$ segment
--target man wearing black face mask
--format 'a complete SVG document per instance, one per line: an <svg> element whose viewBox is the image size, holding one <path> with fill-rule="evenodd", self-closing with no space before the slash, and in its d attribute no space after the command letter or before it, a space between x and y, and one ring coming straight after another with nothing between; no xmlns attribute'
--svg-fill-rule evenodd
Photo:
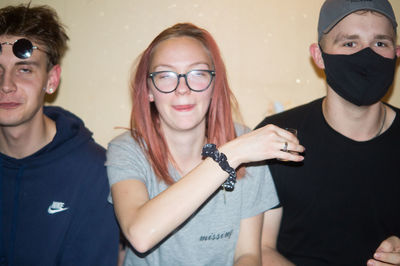
<svg viewBox="0 0 400 266"><path fill-rule="evenodd" d="M326 0L321 9L318 26L319 43L311 45L310 51L316 65L325 71L328 86L326 97L263 120L258 127L268 124L275 124L284 128L297 128L300 143L306 148L304 161L300 163L273 161L269 162L280 200L281 206L265 214L263 234L263 265L270 265L400 265L400 175L398 153L400 149L400 110L380 101L393 82L396 60L400 53L400 49L396 44L396 34L397 22L392 8L388 0Z"/></svg>

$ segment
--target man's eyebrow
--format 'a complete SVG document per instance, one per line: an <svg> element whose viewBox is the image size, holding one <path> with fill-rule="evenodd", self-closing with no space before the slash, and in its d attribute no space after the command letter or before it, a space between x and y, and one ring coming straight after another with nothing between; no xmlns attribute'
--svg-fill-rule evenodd
<svg viewBox="0 0 400 266"><path fill-rule="evenodd" d="M334 44L336 44L341 41L346 40L354 40L359 39L359 35L355 34L351 35L343 34L339 34L339 36L338 34L334 40Z"/></svg>
<svg viewBox="0 0 400 266"><path fill-rule="evenodd" d="M19 61L15 63L15 66L27 66L27 65L36 67L40 67L40 63L36 61ZM0 64L0 70L3 70L4 72L5 68L4 65Z"/></svg>
<svg viewBox="0 0 400 266"><path fill-rule="evenodd" d="M334 44L336 44L341 41L348 40L356 40L360 38L359 35L355 34L351 35L343 34L338 34L334 40ZM393 43L394 43L394 39L391 35L385 34L378 34L374 36L375 41L376 40L387 40L392 42Z"/></svg>
<svg viewBox="0 0 400 266"><path fill-rule="evenodd" d="M392 42L393 43L395 43L394 38L392 36L385 34L378 34L377 36L376 34L374 38L377 40L388 40Z"/></svg>
<svg viewBox="0 0 400 266"><path fill-rule="evenodd" d="M39 62L33 61L19 61L14 64L16 65L30 65L38 67L40 66Z"/></svg>

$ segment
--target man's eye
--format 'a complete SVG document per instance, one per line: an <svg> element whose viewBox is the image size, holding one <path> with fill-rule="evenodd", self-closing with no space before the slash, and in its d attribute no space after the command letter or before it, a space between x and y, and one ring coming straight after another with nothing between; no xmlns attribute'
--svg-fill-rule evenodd
<svg viewBox="0 0 400 266"><path fill-rule="evenodd" d="M376 45L378 47L386 47L386 44L383 42L377 42Z"/></svg>
<svg viewBox="0 0 400 266"><path fill-rule="evenodd" d="M21 68L20 67L19 72L24 73L31 73L32 72L31 69L27 68Z"/></svg>
<svg viewBox="0 0 400 266"><path fill-rule="evenodd" d="M343 45L346 47L355 47L355 43L353 42L348 42Z"/></svg>

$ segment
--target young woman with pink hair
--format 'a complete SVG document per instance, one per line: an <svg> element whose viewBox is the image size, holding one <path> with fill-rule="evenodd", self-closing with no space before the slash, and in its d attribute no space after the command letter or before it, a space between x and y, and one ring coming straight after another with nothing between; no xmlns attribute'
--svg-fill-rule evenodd
<svg viewBox="0 0 400 266"><path fill-rule="evenodd" d="M248 129L233 122L232 112L236 107L236 101L228 85L225 67L216 43L208 31L188 23L174 25L160 33L142 54L131 80L133 106L131 117L131 130L115 138L109 145L107 160L108 172L116 215L123 233L131 245L123 265L257 265L261 264L260 241L264 212L277 205L278 201L268 167L249 163L275 158L296 161L304 159L297 153L305 151L296 137L287 131L272 125L244 134Z"/></svg>

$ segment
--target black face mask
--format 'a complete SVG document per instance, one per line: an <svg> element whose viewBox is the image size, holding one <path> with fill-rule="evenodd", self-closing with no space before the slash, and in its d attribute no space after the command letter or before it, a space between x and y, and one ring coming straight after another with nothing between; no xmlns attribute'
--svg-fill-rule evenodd
<svg viewBox="0 0 400 266"><path fill-rule="evenodd" d="M335 92L348 101L358 106L376 104L386 93L394 80L395 67L397 56L393 59L386 58L376 53L370 48L366 48L358 52L350 55L333 55L324 53L321 48L322 56L324 61L326 78L329 85Z"/></svg>

